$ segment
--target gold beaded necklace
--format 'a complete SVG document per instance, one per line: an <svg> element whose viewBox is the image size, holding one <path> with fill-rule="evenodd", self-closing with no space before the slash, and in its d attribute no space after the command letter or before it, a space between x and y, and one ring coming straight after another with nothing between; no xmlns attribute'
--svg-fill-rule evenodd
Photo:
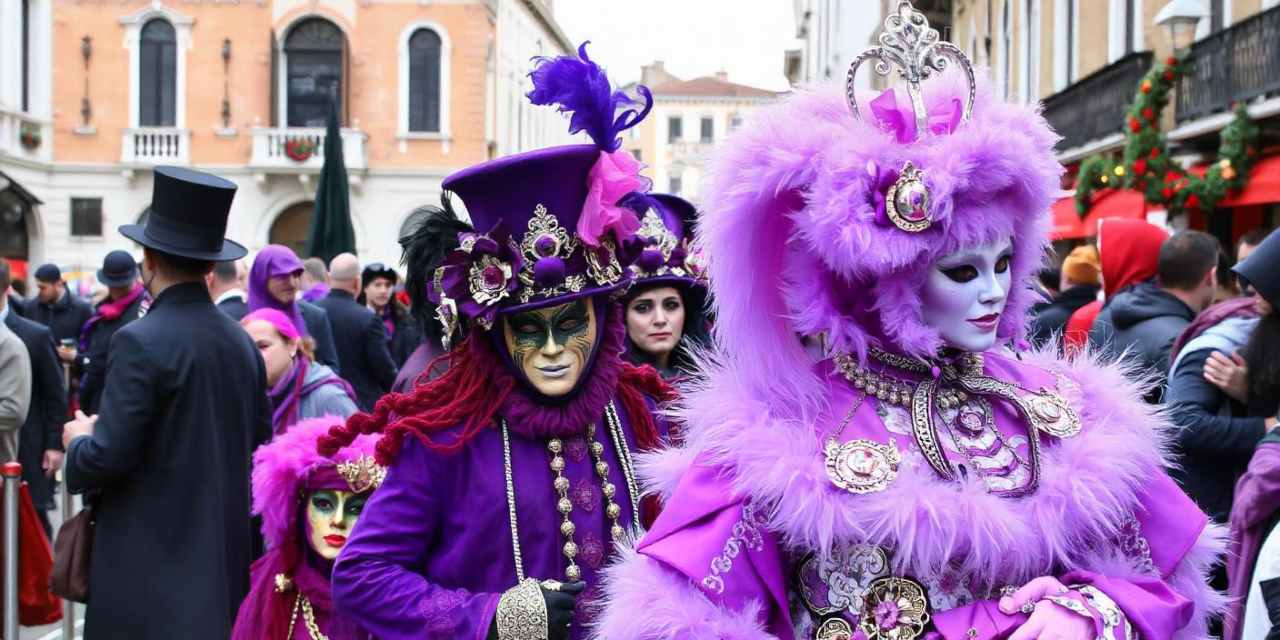
<svg viewBox="0 0 1280 640"><path fill-rule="evenodd" d="M292 640L295 624L298 617L299 611L301 611L304 624L311 640L330 640L320 630L316 621L311 603L304 595L299 591L294 604L287 633L285 640Z"/></svg>
<svg viewBox="0 0 1280 640"><path fill-rule="evenodd" d="M562 547L562 553L568 562L565 572L566 582L576 582L581 579L581 568L575 563L579 549L575 539L576 527L571 519L573 503L569 497L570 481L563 474L566 464L563 456L564 444L560 438L551 438L546 445L551 458L549 465L555 476L553 486L558 496L556 507L562 518L559 530L565 541ZM586 426L586 435L596 471L606 503L605 512L610 521L610 538L619 543L627 533L620 523L621 507L614 499L618 488L608 480L609 465L603 458L604 446L595 439L596 424ZM605 419L626 484L633 510L633 526L639 527L638 491L630 458L630 451L614 406L611 401L606 408ZM518 531L509 429L505 420L501 420L507 502L517 580L524 580L523 557Z"/></svg>

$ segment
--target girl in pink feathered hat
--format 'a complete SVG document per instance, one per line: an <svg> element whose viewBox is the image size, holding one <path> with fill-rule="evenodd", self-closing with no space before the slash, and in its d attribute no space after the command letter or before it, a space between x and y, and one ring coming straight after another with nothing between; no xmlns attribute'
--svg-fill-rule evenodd
<svg viewBox="0 0 1280 640"><path fill-rule="evenodd" d="M719 349L683 402L683 447L647 456L637 467L666 503L660 519L607 573L606 601L594 633L610 640L693 638L722 639L893 640L1206 638L1206 623L1223 602L1204 580L1222 547L1222 534L1165 474L1169 423L1147 406L1120 366L1029 351L1022 340L1032 274L1040 263L1062 170L1053 153L1057 138L1034 106L1003 102L978 80L965 57L904 0L887 19L881 45L853 61L848 88L866 59L885 75L898 63L906 85L872 97L844 87L802 92L763 112L726 142L712 163L699 239L708 256ZM795 336L824 336L833 353L815 364Z"/></svg>
<svg viewBox="0 0 1280 640"><path fill-rule="evenodd" d="M300 421L255 452L252 484L254 513L260 515L268 552L251 566L251 591L239 608L232 640L292 640L302 638L338 640L365 638L357 626L334 609L331 593L330 574L333 562L359 518L370 493L381 484L386 470L374 461L375 436L361 436L329 458L317 454L317 440L343 419L337 416Z"/></svg>

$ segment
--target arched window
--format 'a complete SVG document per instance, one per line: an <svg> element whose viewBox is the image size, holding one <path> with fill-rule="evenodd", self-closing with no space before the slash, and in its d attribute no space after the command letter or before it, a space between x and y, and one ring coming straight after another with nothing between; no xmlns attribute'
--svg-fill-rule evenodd
<svg viewBox="0 0 1280 640"><path fill-rule="evenodd" d="M409 69L409 132L441 132L441 87L442 41L440 35L432 29L422 28L415 31L408 41Z"/></svg>
<svg viewBox="0 0 1280 640"><path fill-rule="evenodd" d="M337 106L342 121L345 38L341 30L331 22L322 18L309 18L292 27L284 42L286 61L285 93L286 97L286 125L290 127L325 127L331 106Z"/></svg>
<svg viewBox="0 0 1280 640"><path fill-rule="evenodd" d="M176 37L174 27L167 20L156 18L146 22L141 31L139 57L139 125L146 127L175 127L176 105Z"/></svg>

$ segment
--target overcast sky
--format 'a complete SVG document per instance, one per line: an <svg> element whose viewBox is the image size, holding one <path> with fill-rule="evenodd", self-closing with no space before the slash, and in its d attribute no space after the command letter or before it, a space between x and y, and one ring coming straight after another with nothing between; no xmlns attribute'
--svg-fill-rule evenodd
<svg viewBox="0 0 1280 640"><path fill-rule="evenodd" d="M574 44L591 39L588 51L592 59L606 67L612 80L619 86L639 79L641 66L655 60L664 60L668 71L683 79L711 75L720 70L728 71L730 81L772 90L783 90L789 88L783 72L784 51L795 42L792 0L554 0L555 17Z"/></svg>

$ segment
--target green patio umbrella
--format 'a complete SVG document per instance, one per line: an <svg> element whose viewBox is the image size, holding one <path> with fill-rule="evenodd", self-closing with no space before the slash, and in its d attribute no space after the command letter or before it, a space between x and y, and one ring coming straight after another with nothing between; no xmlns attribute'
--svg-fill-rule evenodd
<svg viewBox="0 0 1280 640"><path fill-rule="evenodd" d="M338 123L337 106L331 106L326 129L324 148L324 162L319 178L315 199L315 206L308 235L307 256L322 258L326 264L335 256L345 252L355 253L355 238L350 216L350 204L348 180L344 162L342 140Z"/></svg>

